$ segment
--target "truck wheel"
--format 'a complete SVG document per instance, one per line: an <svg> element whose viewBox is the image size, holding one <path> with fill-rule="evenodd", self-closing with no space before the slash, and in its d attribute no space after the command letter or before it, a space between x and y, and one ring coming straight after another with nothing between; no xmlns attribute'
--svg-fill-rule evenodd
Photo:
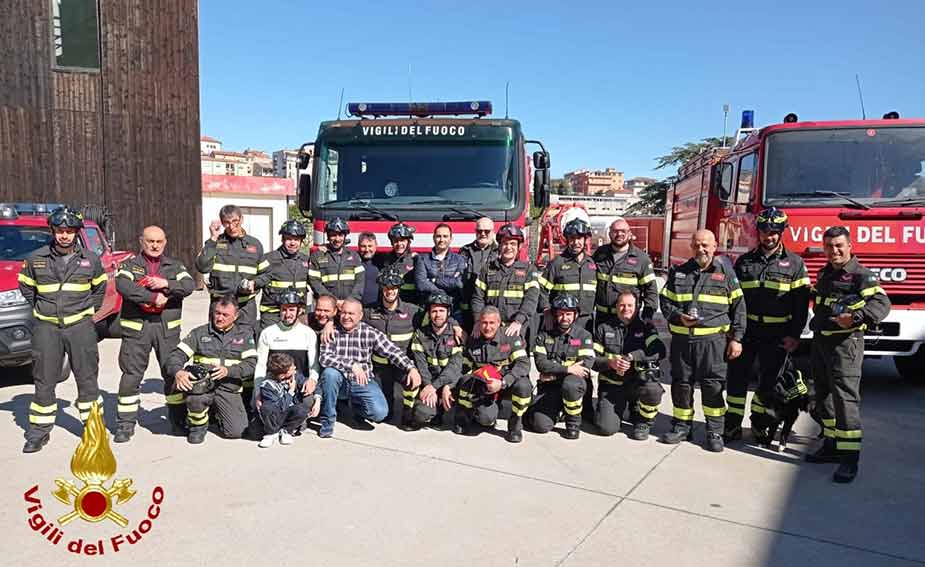
<svg viewBox="0 0 925 567"><path fill-rule="evenodd" d="M922 384L925 384L925 348L920 348L918 352L911 356L894 356L893 361L897 371L903 379Z"/></svg>

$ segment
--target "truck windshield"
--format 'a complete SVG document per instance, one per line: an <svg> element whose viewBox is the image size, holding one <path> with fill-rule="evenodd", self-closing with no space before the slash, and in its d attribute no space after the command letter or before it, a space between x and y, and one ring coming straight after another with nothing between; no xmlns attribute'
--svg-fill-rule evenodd
<svg viewBox="0 0 925 567"><path fill-rule="evenodd" d="M445 211L447 203L499 210L510 209L515 205L515 168L516 153L510 142L502 141L481 141L425 143L421 142L364 143L325 144L315 159L320 159L315 196L315 205L321 207L349 207L352 201L361 200L381 209L413 207L417 210L431 208Z"/></svg>
<svg viewBox="0 0 925 567"><path fill-rule="evenodd" d="M0 261L20 261L26 259L30 253L52 241L51 233L46 229L39 227L5 226L0 226Z"/></svg>
<svg viewBox="0 0 925 567"><path fill-rule="evenodd" d="M894 201L907 201L925 198L925 127L887 127L883 128L852 128L825 130L798 130L774 133L769 136L766 147L766 163L764 175L764 204L787 203L797 200L829 205L845 201L834 192L874 207Z"/></svg>

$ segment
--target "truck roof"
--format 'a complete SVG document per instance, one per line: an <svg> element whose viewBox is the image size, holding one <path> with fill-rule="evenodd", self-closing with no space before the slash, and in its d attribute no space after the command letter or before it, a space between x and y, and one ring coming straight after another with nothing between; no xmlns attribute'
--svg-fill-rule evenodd
<svg viewBox="0 0 925 567"><path fill-rule="evenodd" d="M348 119L323 121L320 126L320 130L331 128L350 128L359 125L367 125L384 126L418 124L441 125L445 124L508 127L520 127L519 121L511 119L477 118L473 117L457 118L448 117L429 118L408 117L404 118Z"/></svg>
<svg viewBox="0 0 925 567"><path fill-rule="evenodd" d="M799 122L774 124L763 127L759 132L759 136L764 137L769 134L781 131L808 129L862 128L873 128L915 126L921 127L925 126L925 119L909 118L911 119L883 119L861 120L815 121L803 121Z"/></svg>

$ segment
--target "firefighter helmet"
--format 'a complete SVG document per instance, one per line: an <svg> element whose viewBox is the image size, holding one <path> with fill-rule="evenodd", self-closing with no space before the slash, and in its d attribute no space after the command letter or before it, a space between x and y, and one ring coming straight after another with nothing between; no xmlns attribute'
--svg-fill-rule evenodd
<svg viewBox="0 0 925 567"><path fill-rule="evenodd" d="M513 239L518 241L522 244L525 240L524 232L518 227L512 224L506 224L497 231L496 239L499 244L506 240Z"/></svg>
<svg viewBox="0 0 925 567"><path fill-rule="evenodd" d="M567 222L563 230L563 234L565 237L578 236L586 237L592 235L592 230L590 224L582 218L575 218Z"/></svg>
<svg viewBox="0 0 925 567"><path fill-rule="evenodd" d="M191 376L191 388L188 393L198 395L206 394L212 391L215 385L214 380L211 376L214 366L195 363L185 367L185 369Z"/></svg>
<svg viewBox="0 0 925 567"><path fill-rule="evenodd" d="M569 310L578 311L579 307L578 299L574 295L568 294L559 294L552 300L551 305L554 310Z"/></svg>
<svg viewBox="0 0 925 567"><path fill-rule="evenodd" d="M283 223L279 231L279 234L285 236L291 236L301 238L306 238L306 231L304 225L299 221L290 219Z"/></svg>
<svg viewBox="0 0 925 567"><path fill-rule="evenodd" d="M756 222L758 230L765 232L781 232L787 228L788 224L788 217L785 212L775 207L770 207L761 211L757 217Z"/></svg>
<svg viewBox="0 0 925 567"><path fill-rule="evenodd" d="M335 217L327 222L325 226L325 230L326 234L336 233L349 234L350 232L349 226L346 221L339 217Z"/></svg>
<svg viewBox="0 0 925 567"><path fill-rule="evenodd" d="M400 287L403 282L403 277L401 273L393 269L387 269L382 271L381 271L377 278L377 282L382 288L393 287Z"/></svg>
<svg viewBox="0 0 925 567"><path fill-rule="evenodd" d="M398 222L391 227L388 232L388 237L390 241L394 243L397 239L404 239L413 240L413 235L415 231L414 227L407 225L402 222Z"/></svg>
<svg viewBox="0 0 925 567"><path fill-rule="evenodd" d="M443 292L439 291L433 293L428 297L426 305L428 309L435 305L444 306L448 309L452 309L453 302L449 295Z"/></svg>
<svg viewBox="0 0 925 567"><path fill-rule="evenodd" d="M279 305L303 305L304 301L301 294L295 288L288 288L276 297Z"/></svg>
<svg viewBox="0 0 925 567"><path fill-rule="evenodd" d="M54 228L61 227L79 229L84 227L82 214L67 207L59 207L52 212L48 217L47 222L49 227Z"/></svg>

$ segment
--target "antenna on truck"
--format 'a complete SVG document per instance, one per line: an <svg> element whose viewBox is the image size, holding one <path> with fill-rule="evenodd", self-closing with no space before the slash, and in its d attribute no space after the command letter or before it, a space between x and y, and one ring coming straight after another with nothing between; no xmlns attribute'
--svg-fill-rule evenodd
<svg viewBox="0 0 925 567"><path fill-rule="evenodd" d="M866 113L863 98L861 86L859 79L859 73L855 75L859 99L862 112L862 119L866 119Z"/></svg>
<svg viewBox="0 0 925 567"><path fill-rule="evenodd" d="M344 88L342 87L340 94L340 98L338 107L337 120L341 120L341 114L343 107L344 92Z"/></svg>
<svg viewBox="0 0 925 567"><path fill-rule="evenodd" d="M509 115L509 89L510 81L506 81L505 94L505 119L508 119Z"/></svg>

